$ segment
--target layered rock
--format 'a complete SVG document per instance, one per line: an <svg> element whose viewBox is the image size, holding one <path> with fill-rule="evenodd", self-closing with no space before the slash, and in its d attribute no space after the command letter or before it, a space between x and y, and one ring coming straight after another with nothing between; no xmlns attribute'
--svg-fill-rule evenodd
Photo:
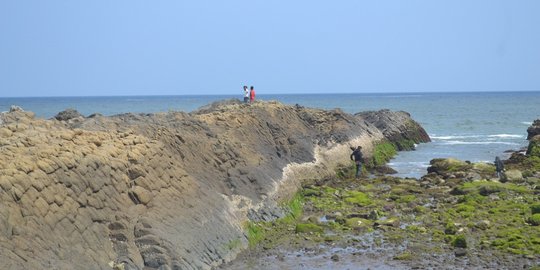
<svg viewBox="0 0 540 270"><path fill-rule="evenodd" d="M395 112L388 110L380 110L378 111L373 111L357 113L356 115L361 117L370 123L374 124L377 128L383 132L384 136L394 143L398 150L414 150L414 144L420 142L431 142L430 138L426 131L415 121L411 117L409 113L401 111Z"/></svg>
<svg viewBox="0 0 540 270"><path fill-rule="evenodd" d="M277 204L293 194L303 180L322 177L333 172L336 165L349 163L350 145L362 145L368 156L375 142L397 138L395 133L386 133L361 115L354 116L337 110L330 111L283 105L276 102L260 102L250 105L233 102L221 102L190 114L179 112L151 114L126 114L109 117L97 115L90 118L77 117L78 121L37 120L32 113L16 110L0 115L0 259L6 269L109 269L113 267L134 269L208 269L234 257L247 243L243 228L248 220L270 220L283 215ZM385 111L386 125L409 134L426 133L418 126L411 126L411 119L403 114Z"/></svg>

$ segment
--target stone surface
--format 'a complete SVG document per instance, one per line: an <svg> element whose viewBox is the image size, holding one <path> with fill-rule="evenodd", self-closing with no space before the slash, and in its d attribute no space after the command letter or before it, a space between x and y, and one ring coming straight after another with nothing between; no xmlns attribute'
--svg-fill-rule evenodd
<svg viewBox="0 0 540 270"><path fill-rule="evenodd" d="M248 219L269 221L285 215L278 204L293 194L304 179L312 179L333 173L337 165L349 164L350 145L363 145L368 157L375 141L401 139L396 132L407 132L406 140L425 132L421 127L410 126L412 121L406 113L385 111L376 124L394 131L382 130L359 115L354 116L338 110L327 111L296 106L288 106L275 102L259 102L249 105L233 101L217 102L193 113L174 112L150 114L122 114L117 116L84 118L73 112L61 114L61 121L36 119L33 113L20 110L0 114L0 201L0 228L0 261L10 269L111 269L111 267L129 269L209 269L232 259L247 243L243 225ZM234 250L226 248L232 242L239 242L239 248ZM428 140L417 136L417 142Z"/></svg>
<svg viewBox="0 0 540 270"><path fill-rule="evenodd" d="M84 117L84 116L80 114L77 110L73 109L70 108L60 112L54 117L56 120L63 121L67 121L71 119L82 117Z"/></svg>
<svg viewBox="0 0 540 270"><path fill-rule="evenodd" d="M505 172L504 173L506 180L512 182L517 182L523 180L523 176L521 171L513 169L514 170L508 170Z"/></svg>

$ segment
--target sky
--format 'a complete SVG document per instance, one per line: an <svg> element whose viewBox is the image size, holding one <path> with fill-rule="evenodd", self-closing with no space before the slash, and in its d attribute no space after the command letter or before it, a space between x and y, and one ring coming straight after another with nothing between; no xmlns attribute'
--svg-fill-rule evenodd
<svg viewBox="0 0 540 270"><path fill-rule="evenodd" d="M258 93L345 93L485 91L540 91L540 1L457 0L447 1L418 0L374 1L349 0L333 1L231 0L227 1L137 0L103 0L83 1L61 0L0 0L0 97L61 96L237 94L241 92L243 85L253 85Z"/></svg>

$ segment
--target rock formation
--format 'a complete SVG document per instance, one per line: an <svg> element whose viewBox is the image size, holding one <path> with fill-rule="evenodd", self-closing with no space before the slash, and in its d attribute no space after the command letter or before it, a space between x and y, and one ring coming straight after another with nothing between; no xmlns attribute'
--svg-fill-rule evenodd
<svg viewBox="0 0 540 270"><path fill-rule="evenodd" d="M529 145L527 151L527 155L533 156L540 157L540 119L536 119L533 123L527 130L528 134Z"/></svg>
<svg viewBox="0 0 540 270"><path fill-rule="evenodd" d="M426 132L416 121L412 120L409 113L405 112L393 112L389 110L381 110L379 111L373 111L357 113L356 115L362 117L368 122L374 124L378 129L382 131L384 136L389 140L395 144L399 151L408 150L414 150L414 144L418 142L431 142L429 136Z"/></svg>
<svg viewBox="0 0 540 270"><path fill-rule="evenodd" d="M375 143L400 137L396 132L407 134L426 134L406 113L384 111L385 118L374 123L362 115L350 115L337 110L330 111L283 105L276 102L260 102L250 105L233 102L221 102L192 113L174 112L151 114L125 114L109 117L97 115L72 121L35 119L33 113L20 110L0 114L0 260L5 269L208 269L230 260L246 245L245 226L249 220L271 220L283 215L278 203L288 199L305 179L315 179L332 173L336 165L349 163L350 145L362 145L368 156ZM407 137L415 142L429 141L429 137Z"/></svg>

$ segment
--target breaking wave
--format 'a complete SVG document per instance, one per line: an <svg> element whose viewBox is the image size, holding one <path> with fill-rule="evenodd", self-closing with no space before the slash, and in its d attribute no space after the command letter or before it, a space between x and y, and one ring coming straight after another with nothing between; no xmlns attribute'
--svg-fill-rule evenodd
<svg viewBox="0 0 540 270"><path fill-rule="evenodd" d="M508 145L512 145L516 146L521 144L511 142L491 141L464 141L452 140L450 141L444 141L441 143L448 145L482 145L497 144Z"/></svg>

